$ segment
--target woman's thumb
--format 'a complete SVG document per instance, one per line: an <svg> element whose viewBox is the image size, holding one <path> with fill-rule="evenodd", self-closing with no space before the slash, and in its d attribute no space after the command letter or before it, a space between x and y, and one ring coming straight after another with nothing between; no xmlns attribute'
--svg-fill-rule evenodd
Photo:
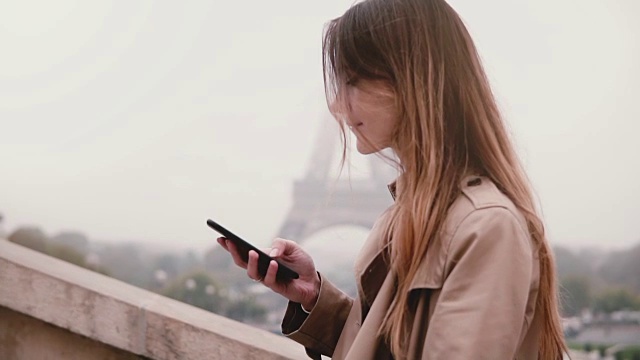
<svg viewBox="0 0 640 360"><path fill-rule="evenodd" d="M272 248L269 254L271 257L275 257L290 253L291 249L289 249L291 246L292 241L279 238L276 238L272 243Z"/></svg>

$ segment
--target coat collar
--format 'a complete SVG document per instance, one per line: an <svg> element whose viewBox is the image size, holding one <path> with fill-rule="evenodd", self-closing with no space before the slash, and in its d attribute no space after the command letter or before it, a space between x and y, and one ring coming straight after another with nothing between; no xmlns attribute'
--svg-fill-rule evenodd
<svg viewBox="0 0 640 360"><path fill-rule="evenodd" d="M388 239L381 239L385 234L386 224L389 211L386 211L378 220L382 222L373 228L368 241L374 241L375 244L385 244L374 251L366 253L367 258L362 259L363 266L358 275L362 292L363 300L370 304L377 294L383 282L389 271L388 255L389 249ZM427 257L417 276L412 282L411 288L436 288L442 285L443 280L442 251L443 251L441 241L435 241L430 246L430 251L427 252ZM477 186L489 179L476 175L468 175L463 178L460 183L460 189ZM388 188L391 195L395 201L397 194L397 180L388 184Z"/></svg>
<svg viewBox="0 0 640 360"><path fill-rule="evenodd" d="M362 291L361 295L367 303L371 304L378 292L389 270L388 256L389 254L389 244L388 239L382 239L386 234L387 223L389 214L390 207L380 217L371 232L367 241L373 241L375 244L366 244L369 246L377 246L376 251L367 251L362 255L367 256L361 260L364 265L357 276ZM398 178L387 185L388 190L394 201L396 200L398 188Z"/></svg>
<svg viewBox="0 0 640 360"><path fill-rule="evenodd" d="M481 184L483 180L489 180L485 177L474 174L466 174L461 180L459 184L459 188L462 189L469 187L477 186ZM399 178L397 178L387 185L388 191L389 191L394 201L396 200L399 186Z"/></svg>

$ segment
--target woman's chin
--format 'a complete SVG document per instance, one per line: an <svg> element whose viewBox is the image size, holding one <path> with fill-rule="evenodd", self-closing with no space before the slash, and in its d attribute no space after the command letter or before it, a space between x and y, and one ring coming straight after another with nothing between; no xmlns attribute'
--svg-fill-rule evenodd
<svg viewBox="0 0 640 360"><path fill-rule="evenodd" d="M363 155L368 155L379 151L380 150L373 146L369 144L359 141L358 140L356 147L358 152Z"/></svg>

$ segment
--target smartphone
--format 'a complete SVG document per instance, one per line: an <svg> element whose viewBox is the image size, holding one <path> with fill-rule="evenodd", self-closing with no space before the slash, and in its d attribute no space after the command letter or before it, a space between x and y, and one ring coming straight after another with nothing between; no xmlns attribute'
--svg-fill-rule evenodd
<svg viewBox="0 0 640 360"><path fill-rule="evenodd" d="M262 277L266 276L268 267L271 260L278 262L278 269L276 275L276 279L279 281L286 281L299 278L299 274L277 260L272 258L257 248L217 223L210 219L207 220L207 225L227 239L233 242L239 252L242 259L246 262L248 262L248 254L250 250L254 250L259 255L258 264L258 270Z"/></svg>

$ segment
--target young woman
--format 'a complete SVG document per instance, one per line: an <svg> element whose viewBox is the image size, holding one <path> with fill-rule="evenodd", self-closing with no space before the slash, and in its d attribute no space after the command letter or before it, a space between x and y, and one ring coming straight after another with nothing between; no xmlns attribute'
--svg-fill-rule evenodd
<svg viewBox="0 0 640 360"><path fill-rule="evenodd" d="M320 359L320 353L338 359L561 359L565 348L558 311L553 257L525 175L508 136L471 37L457 14L444 0L369 0L358 3L327 26L324 42L325 84L331 111L341 125L344 140L348 128L356 135L358 151L368 155L390 147L398 157L400 175L390 188L396 202L379 218L355 263L358 297L352 300L316 271L312 259L293 241L276 239L269 252L298 272L301 278L285 283L275 282L277 263L272 262L264 279L257 272L257 254L251 251L248 263L242 261L233 245L222 237L218 240L251 277L290 300L282 326L284 334L305 346L310 357Z"/></svg>

